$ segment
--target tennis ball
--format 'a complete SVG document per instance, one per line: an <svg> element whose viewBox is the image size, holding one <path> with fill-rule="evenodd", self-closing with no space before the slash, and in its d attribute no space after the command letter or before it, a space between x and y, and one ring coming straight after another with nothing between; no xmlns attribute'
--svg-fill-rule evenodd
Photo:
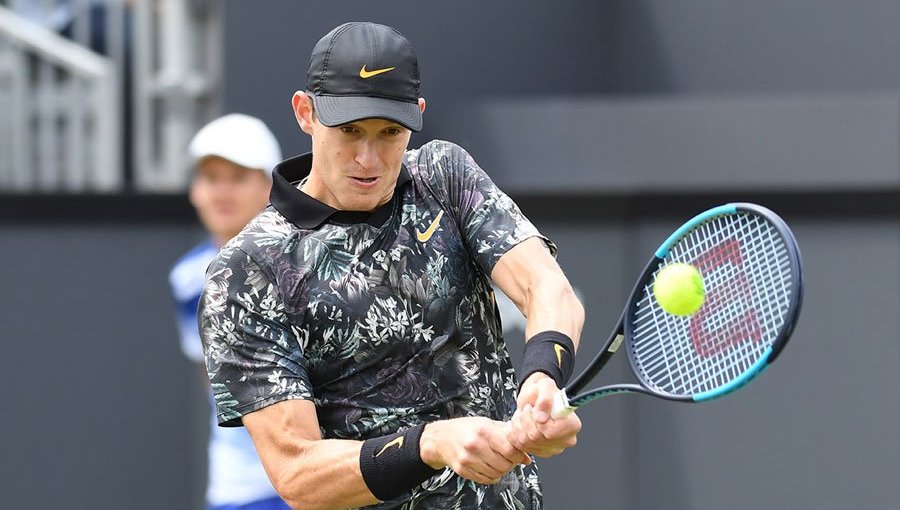
<svg viewBox="0 0 900 510"><path fill-rule="evenodd" d="M671 314L679 316L687 316L696 312L704 304L705 294L701 274L694 266L684 263L671 263L658 272L653 287L653 294L662 309Z"/></svg>

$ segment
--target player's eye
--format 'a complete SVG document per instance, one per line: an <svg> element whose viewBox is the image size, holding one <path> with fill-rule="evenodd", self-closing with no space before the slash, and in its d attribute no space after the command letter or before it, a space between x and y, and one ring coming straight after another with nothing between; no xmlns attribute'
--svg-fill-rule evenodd
<svg viewBox="0 0 900 510"><path fill-rule="evenodd" d="M351 125L343 125L339 127L339 128L342 133L349 134L355 134L359 132L359 131L355 126Z"/></svg>
<svg viewBox="0 0 900 510"><path fill-rule="evenodd" d="M403 132L400 128L396 127L389 127L384 130L384 133L390 136L395 136L399 135Z"/></svg>

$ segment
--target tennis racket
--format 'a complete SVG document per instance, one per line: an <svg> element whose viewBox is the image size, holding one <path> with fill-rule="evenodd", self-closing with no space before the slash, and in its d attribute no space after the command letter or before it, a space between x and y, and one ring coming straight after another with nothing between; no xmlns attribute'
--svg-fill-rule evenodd
<svg viewBox="0 0 900 510"><path fill-rule="evenodd" d="M802 275L799 249L787 224L772 211L755 204L731 203L705 211L678 228L656 251L637 281L613 333L588 367L561 390L554 401L552 415L558 418L568 414L581 405L608 395L624 393L641 393L673 401L700 402L726 395L745 385L776 359L790 337L799 315L802 299ZM657 273L667 265L676 262L689 263L701 272L706 298L702 306L690 316L675 316L664 311L654 298L653 287ZM630 365L640 384L616 384L585 390L586 386L617 351L624 342Z"/></svg>

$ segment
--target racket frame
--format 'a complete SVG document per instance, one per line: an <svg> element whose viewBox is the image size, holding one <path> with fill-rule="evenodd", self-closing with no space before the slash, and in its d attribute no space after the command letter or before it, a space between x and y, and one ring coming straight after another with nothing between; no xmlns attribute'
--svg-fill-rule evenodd
<svg viewBox="0 0 900 510"><path fill-rule="evenodd" d="M764 207L749 203L729 203L700 213L672 233L660 246L645 266L634 286L615 328L602 348L583 371L558 392L554 401L552 416L561 417L573 412L580 405L605 396L623 393L641 393L668 400L683 402L701 402L724 396L744 386L773 362L782 351L793 331L801 308L803 291L801 257L795 238L786 223L774 212ZM633 335L632 329L639 299L657 269L664 263L669 251L675 244L699 225L718 216L735 214L746 211L763 217L773 225L785 242L792 274L797 279L792 284L789 306L784 325L773 342L758 360L740 375L722 387L692 395L679 395L652 388L644 379L637 366L631 342L625 341ZM579 393L605 366L617 351L624 340L630 366L640 384L626 383L609 385Z"/></svg>

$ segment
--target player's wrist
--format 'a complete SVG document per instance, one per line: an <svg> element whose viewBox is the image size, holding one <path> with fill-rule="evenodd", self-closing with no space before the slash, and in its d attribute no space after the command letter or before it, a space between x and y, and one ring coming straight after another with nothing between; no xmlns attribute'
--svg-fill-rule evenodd
<svg viewBox="0 0 900 510"><path fill-rule="evenodd" d="M434 469L441 469L447 465L440 453L439 440L441 436L440 427L440 423L434 422L425 425L420 438L420 458L425 464Z"/></svg>
<svg viewBox="0 0 900 510"><path fill-rule="evenodd" d="M387 501L422 483L436 473L436 468L424 461L421 455L421 440L425 427L425 423L390 435L373 438L364 441L360 451L359 465L363 479L372 494L381 501Z"/></svg>
<svg viewBox="0 0 900 510"><path fill-rule="evenodd" d="M526 342L520 387L520 392L526 382L536 373L544 374L553 380L558 388L563 388L570 378L574 370L575 345L571 338L558 331L549 330L535 334Z"/></svg>
<svg viewBox="0 0 900 510"><path fill-rule="evenodd" d="M558 387L555 380L546 373L541 371L534 371L521 382L519 388L519 395L535 395L541 391L541 387L546 384L552 384L554 388ZM528 401L534 405L533 398Z"/></svg>

